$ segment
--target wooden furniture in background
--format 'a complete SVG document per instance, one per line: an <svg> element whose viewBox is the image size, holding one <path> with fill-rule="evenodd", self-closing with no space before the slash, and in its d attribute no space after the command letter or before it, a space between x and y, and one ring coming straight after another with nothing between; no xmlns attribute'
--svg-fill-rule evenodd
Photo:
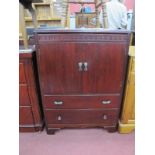
<svg viewBox="0 0 155 155"><path fill-rule="evenodd" d="M43 107L47 132L49 134L53 134L55 130L63 128L69 128L102 127L110 131L116 131L120 109L124 84L127 63L130 34L128 31L110 31L80 30L55 30L43 29L41 30L36 30L35 34L37 53L37 59Z"/></svg>
<svg viewBox="0 0 155 155"><path fill-rule="evenodd" d="M95 8L95 12L91 13L96 15L94 15L96 22L95 20L96 24L94 25L93 23L93 26L91 24L91 28L93 28L95 26L97 27L95 28L100 28L99 14L100 8L100 6L103 11L103 22L104 28L107 28L108 26L107 15L105 3L108 1L106 0L94 0L86 1L84 0L80 1L76 0L78 1L74 0L75 1L71 0L68 0L68 3L79 4L83 5L86 4L94 4ZM82 19L79 19L85 21L84 24L87 20L85 16L81 16L79 17ZM75 22L78 23L78 21ZM83 17L83 19L81 18Z"/></svg>
<svg viewBox="0 0 155 155"><path fill-rule="evenodd" d="M55 13L53 11L53 5L50 3L33 3L33 7L35 11L37 18L37 27L39 27L43 25L51 26L58 27L56 26L60 27L61 25L61 17L55 16ZM32 17L30 13L26 8L25 10L25 17L26 27L30 27L33 28L34 26L32 21Z"/></svg>
<svg viewBox="0 0 155 155"><path fill-rule="evenodd" d="M104 28L108 28L108 20L106 8L106 4L107 0L101 0L101 4L103 12L102 11L103 15L103 22Z"/></svg>
<svg viewBox="0 0 155 155"><path fill-rule="evenodd" d="M19 23L19 39L22 40L23 40L24 48L27 49L28 49L28 40L27 42L28 39L26 31L26 29L24 17L24 9L22 5L22 4L19 3L19 12L20 10L19 18L20 22Z"/></svg>
<svg viewBox="0 0 155 155"><path fill-rule="evenodd" d="M34 2L34 6L36 11L36 15L38 20L40 19L44 20L45 19L50 19L52 15L52 11L50 3L37 3L35 4Z"/></svg>
<svg viewBox="0 0 155 155"><path fill-rule="evenodd" d="M62 0L62 4L60 5L62 5L61 18L62 18L61 23L62 27L67 27L67 23L68 9L68 0Z"/></svg>
<svg viewBox="0 0 155 155"><path fill-rule="evenodd" d="M45 25L53 27L69 27L70 17L69 8L69 4L73 3L74 4L94 4L95 8L94 12L95 14L96 23L96 27L100 27L99 16L99 14L100 6L101 8L102 6L104 19L103 18L104 24L104 28L108 27L107 26L107 18L105 6L104 3L105 5L106 0L99 0L81 1L63 0L58 1L60 2L55 2L51 0L47 1L43 0L45 1L42 3L33 3L33 7L35 10L36 15L37 13L37 19L34 23L37 23L33 24L32 20L32 16L26 8L25 11L25 17L26 27L32 28L36 25L36 27L45 26ZM91 24L91 27L94 27L94 24ZM86 17L84 16L83 16L84 18Z"/></svg>
<svg viewBox="0 0 155 155"><path fill-rule="evenodd" d="M96 28L97 27L96 18L96 13L76 13L75 18L76 16L76 28L82 28L80 27L91 28Z"/></svg>
<svg viewBox="0 0 155 155"><path fill-rule="evenodd" d="M42 130L43 126L43 120L40 107L39 93L37 83L35 73L36 75L36 71L35 66L33 62L33 59L34 57L32 52L25 52L23 53L19 53L19 131L21 132L38 131Z"/></svg>
<svg viewBox="0 0 155 155"><path fill-rule="evenodd" d="M123 108L120 121L119 122L119 132L122 133L129 133L134 130L135 126L135 48L134 46L130 46L129 55L129 60L128 73L126 83L125 93L124 95Z"/></svg>

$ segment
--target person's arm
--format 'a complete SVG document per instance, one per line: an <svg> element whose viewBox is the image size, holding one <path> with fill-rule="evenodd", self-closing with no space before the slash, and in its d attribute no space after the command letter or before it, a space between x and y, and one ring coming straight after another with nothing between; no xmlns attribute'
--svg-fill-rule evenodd
<svg viewBox="0 0 155 155"><path fill-rule="evenodd" d="M122 16L121 23L122 28L126 29L127 27L127 11L126 7L124 7L122 12Z"/></svg>

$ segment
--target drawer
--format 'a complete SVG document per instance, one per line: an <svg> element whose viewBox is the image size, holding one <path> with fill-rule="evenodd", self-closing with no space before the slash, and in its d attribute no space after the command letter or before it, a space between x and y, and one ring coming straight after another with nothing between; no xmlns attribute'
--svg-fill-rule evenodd
<svg viewBox="0 0 155 155"><path fill-rule="evenodd" d="M79 109L77 110L45 110L45 118L48 124L98 124L103 123L105 125L111 125L115 123L116 123L117 119L118 110L89 110Z"/></svg>
<svg viewBox="0 0 155 155"><path fill-rule="evenodd" d="M31 104L30 105L30 100L28 92L28 88L27 85L20 85L19 88L19 105L22 106L30 106Z"/></svg>
<svg viewBox="0 0 155 155"><path fill-rule="evenodd" d="M60 109L75 109L82 108L80 109L87 108L85 109L92 108L118 108L120 103L120 95L112 95L92 96L71 96L67 95L69 96L44 96L44 106L45 108Z"/></svg>
<svg viewBox="0 0 155 155"><path fill-rule="evenodd" d="M31 107L20 107L19 112L19 124L22 125L32 125L34 123L33 118Z"/></svg>
<svg viewBox="0 0 155 155"><path fill-rule="evenodd" d="M26 78L25 73L24 64L23 63L19 63L19 83L26 83Z"/></svg>

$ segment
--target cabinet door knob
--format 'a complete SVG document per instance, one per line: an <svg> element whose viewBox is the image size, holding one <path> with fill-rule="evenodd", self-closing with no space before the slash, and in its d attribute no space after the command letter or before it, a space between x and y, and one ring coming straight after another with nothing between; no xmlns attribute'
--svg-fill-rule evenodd
<svg viewBox="0 0 155 155"><path fill-rule="evenodd" d="M79 71L83 71L82 70L83 63L81 62L78 63Z"/></svg>
<svg viewBox="0 0 155 155"><path fill-rule="evenodd" d="M84 62L84 71L88 71L88 63L86 62Z"/></svg>
<svg viewBox="0 0 155 155"><path fill-rule="evenodd" d="M102 104L111 104L111 100L104 100L103 99Z"/></svg>
<svg viewBox="0 0 155 155"><path fill-rule="evenodd" d="M108 118L107 115L103 115L102 119L103 118L105 120L109 119Z"/></svg>
<svg viewBox="0 0 155 155"><path fill-rule="evenodd" d="M62 105L63 103L63 101L54 101L54 104L57 105Z"/></svg>
<svg viewBox="0 0 155 155"><path fill-rule="evenodd" d="M63 118L59 115L57 118L58 121L61 121L62 119Z"/></svg>

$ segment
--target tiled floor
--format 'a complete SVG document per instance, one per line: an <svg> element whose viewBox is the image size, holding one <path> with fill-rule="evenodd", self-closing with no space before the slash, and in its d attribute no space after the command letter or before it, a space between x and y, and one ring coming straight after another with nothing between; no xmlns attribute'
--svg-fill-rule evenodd
<svg viewBox="0 0 155 155"><path fill-rule="evenodd" d="M134 155L135 146L134 141L134 132L129 134L109 133L105 130L101 129L64 129L55 133L55 135L47 135L45 131L38 133L20 133L20 155Z"/></svg>

